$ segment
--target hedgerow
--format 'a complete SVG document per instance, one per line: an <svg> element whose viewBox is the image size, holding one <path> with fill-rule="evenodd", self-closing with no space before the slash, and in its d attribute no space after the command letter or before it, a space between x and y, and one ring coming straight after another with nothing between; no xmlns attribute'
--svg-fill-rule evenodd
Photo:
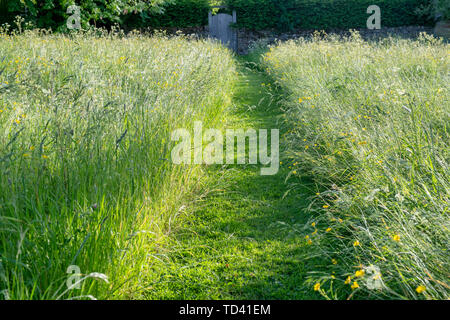
<svg viewBox="0 0 450 320"><path fill-rule="evenodd" d="M359 28L366 27L366 23L369 16L366 9L371 5L378 5L381 10L381 16L382 26L389 27L394 27L418 24L426 24L428 21L425 17L419 18L416 13L416 9L421 6L428 4L430 0L227 0L227 4L237 10L238 18L237 26L240 27L259 30L264 29L279 29L283 30L296 28L305 29L331 29L336 28L340 29Z"/></svg>

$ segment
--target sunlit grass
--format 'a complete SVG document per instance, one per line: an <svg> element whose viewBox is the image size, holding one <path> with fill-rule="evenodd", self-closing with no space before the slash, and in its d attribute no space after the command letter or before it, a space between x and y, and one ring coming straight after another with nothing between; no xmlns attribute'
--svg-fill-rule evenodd
<svg viewBox="0 0 450 320"><path fill-rule="evenodd" d="M97 298L132 298L135 292L149 285L140 281L143 274L152 271L152 262L161 259L161 250L186 198L203 170L199 167L173 166L170 160L171 143L170 134L176 128L191 128L194 121L199 120L211 127L221 128L229 103L235 74L233 58L228 50L213 42L192 40L181 37L169 39L163 36L147 37L135 33L124 38L121 34L98 32L71 36L46 35L38 30L19 35L0 34L0 286L4 298L17 299L67 298L83 295L91 295ZM69 265L78 265L83 273L99 272L108 276L109 284L91 279L84 282L81 290L73 290L59 296L66 289L67 269Z"/></svg>
<svg viewBox="0 0 450 320"><path fill-rule="evenodd" d="M317 34L312 40L292 41L275 46L263 57L262 65L285 93L285 118L291 130L285 137L289 152L291 175L313 177L317 187L317 195L310 207L312 214L309 225L303 232L307 243L314 247L310 258L318 263L310 272L310 287L330 298L367 297L377 298L412 299L428 298L441 299L449 298L450 259L448 254L449 236L449 180L450 134L448 126L450 122L449 65L449 45L424 34L416 41L388 39L375 43L364 42L355 32L351 38L324 37ZM379 289L368 289L374 277L380 285ZM380 274L371 271L380 269Z"/></svg>

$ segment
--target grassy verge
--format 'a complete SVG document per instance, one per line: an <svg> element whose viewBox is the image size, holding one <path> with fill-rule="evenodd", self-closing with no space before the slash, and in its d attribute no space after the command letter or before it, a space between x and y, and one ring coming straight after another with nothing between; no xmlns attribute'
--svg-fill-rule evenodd
<svg viewBox="0 0 450 320"><path fill-rule="evenodd" d="M170 134L176 128L191 128L194 120L202 120L206 126L221 128L230 100L235 73L232 55L219 45L204 41L192 41L184 38L146 37L135 35L123 37L119 34L60 36L28 31L20 35L0 35L0 286L4 299L60 299L88 295L100 298L133 298L143 275L152 271L151 266L158 256L186 198L203 172L203 168L175 166L169 161L171 148ZM83 282L81 289L66 291L67 267L77 265L81 272L92 277ZM102 273L108 277L109 284L104 281Z"/></svg>
<svg viewBox="0 0 450 320"><path fill-rule="evenodd" d="M301 40L288 42L272 48L263 58L262 65L284 91L285 120L290 129L286 136L291 164L291 176L313 176L318 192L309 209L319 214L319 218L311 225L316 229L306 237L314 247L311 262L320 256L310 280L316 291L329 298L361 297L404 299L448 299L450 290L449 281L450 268L448 256L449 230L449 127L449 45L425 35L416 41L389 39L376 43L363 42L356 33L349 39L317 36L311 41Z"/></svg>

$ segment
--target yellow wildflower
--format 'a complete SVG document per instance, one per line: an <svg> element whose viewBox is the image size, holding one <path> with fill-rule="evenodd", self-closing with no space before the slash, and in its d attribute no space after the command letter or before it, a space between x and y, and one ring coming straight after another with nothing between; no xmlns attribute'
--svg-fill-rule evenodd
<svg viewBox="0 0 450 320"><path fill-rule="evenodd" d="M426 292L426 287L422 285L421 285L416 288L416 292L420 294L424 292L425 290Z"/></svg>
<svg viewBox="0 0 450 320"><path fill-rule="evenodd" d="M351 280L351 278L349 275L345 281L345 284L350 284Z"/></svg>
<svg viewBox="0 0 450 320"><path fill-rule="evenodd" d="M326 229L326 232L329 232L333 229L329 227L329 228Z"/></svg>
<svg viewBox="0 0 450 320"><path fill-rule="evenodd" d="M314 286L314 291L319 291L320 289L320 283L316 283Z"/></svg>
<svg viewBox="0 0 450 320"><path fill-rule="evenodd" d="M352 283L354 284L351 285L351 287L353 290L359 288L359 285L356 281Z"/></svg>
<svg viewBox="0 0 450 320"><path fill-rule="evenodd" d="M359 270L355 272L355 276L357 277L361 277L364 276L365 272L364 270Z"/></svg>
<svg viewBox="0 0 450 320"><path fill-rule="evenodd" d="M397 242L401 241L400 240L400 236L397 234L393 236L393 240Z"/></svg>
<svg viewBox="0 0 450 320"><path fill-rule="evenodd" d="M360 242L357 240L353 243L353 246L357 247L355 246L360 246Z"/></svg>

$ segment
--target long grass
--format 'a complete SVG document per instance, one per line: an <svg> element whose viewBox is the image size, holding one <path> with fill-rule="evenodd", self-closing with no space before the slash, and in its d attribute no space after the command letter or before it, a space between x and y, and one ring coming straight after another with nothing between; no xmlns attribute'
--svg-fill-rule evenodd
<svg viewBox="0 0 450 320"><path fill-rule="evenodd" d="M311 246L311 267L308 285L328 298L448 299L450 295L449 222L450 179L449 175L450 141L449 45L424 33L417 41L388 38L375 43L363 41L356 32L346 39L317 33L311 40L302 39L273 46L260 62L283 91L286 122L292 130L284 137L289 149L292 189L298 181L294 178L313 177L317 194L310 207L310 224L300 231Z"/></svg>
<svg viewBox="0 0 450 320"><path fill-rule="evenodd" d="M140 282L144 274L152 272L152 262L163 259L164 245L168 234L175 224L202 171L200 166L185 167L173 165L169 160L173 144L170 140L171 132L177 128L191 128L194 121L199 120L206 126L220 128L229 105L235 72L231 53L216 43L179 37L169 39L162 35L151 37L136 34L124 35L114 31L108 33L99 31L68 36L47 34L43 31L27 31L21 34L0 33L0 284L1 298L18 299L63 299L79 297L112 298L131 298L152 284ZM67 267L77 265L83 274L92 276L82 282L82 289L66 290Z"/></svg>

